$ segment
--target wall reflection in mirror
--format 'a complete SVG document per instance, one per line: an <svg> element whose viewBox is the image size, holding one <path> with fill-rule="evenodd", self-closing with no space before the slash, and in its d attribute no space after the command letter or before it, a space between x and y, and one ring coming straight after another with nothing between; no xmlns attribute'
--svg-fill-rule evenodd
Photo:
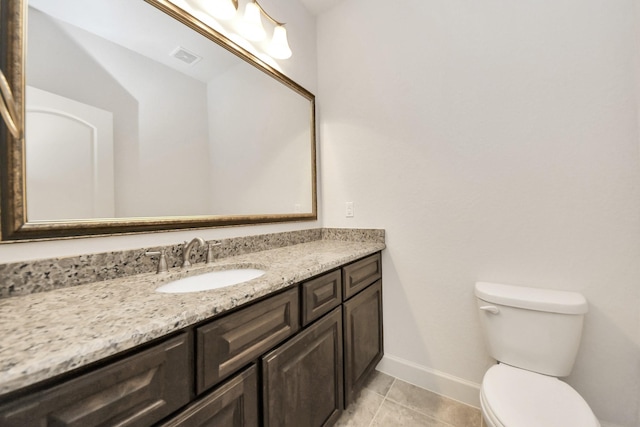
<svg viewBox="0 0 640 427"><path fill-rule="evenodd" d="M28 222L101 218L231 215L263 215L313 212L314 204L312 101L143 1L119 0L29 0L26 84L26 176L27 218Z"/></svg>

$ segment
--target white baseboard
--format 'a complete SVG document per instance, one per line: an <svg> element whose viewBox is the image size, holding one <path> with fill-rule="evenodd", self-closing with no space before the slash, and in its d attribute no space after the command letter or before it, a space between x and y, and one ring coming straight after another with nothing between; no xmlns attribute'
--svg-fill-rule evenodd
<svg viewBox="0 0 640 427"><path fill-rule="evenodd" d="M478 408L480 407L479 395L480 389L480 385L452 375L422 366L418 365L414 363L391 355L385 355L376 369L382 372L390 375L412 384L444 396Z"/></svg>

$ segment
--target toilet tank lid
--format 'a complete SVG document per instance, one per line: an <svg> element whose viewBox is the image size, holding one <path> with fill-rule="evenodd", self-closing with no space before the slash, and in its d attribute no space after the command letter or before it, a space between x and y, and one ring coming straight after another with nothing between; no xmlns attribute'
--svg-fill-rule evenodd
<svg viewBox="0 0 640 427"><path fill-rule="evenodd" d="M547 312L566 314L583 314L587 312L588 308L588 304L586 299L582 294L575 292L544 289L500 284L483 282L476 282L475 287L475 295L482 300L491 303L514 307Z"/></svg>

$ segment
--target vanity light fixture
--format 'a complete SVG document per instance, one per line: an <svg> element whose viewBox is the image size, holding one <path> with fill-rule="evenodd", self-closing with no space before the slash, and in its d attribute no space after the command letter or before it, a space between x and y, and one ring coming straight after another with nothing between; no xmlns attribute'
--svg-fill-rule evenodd
<svg viewBox="0 0 640 427"><path fill-rule="evenodd" d="M265 39L266 33L262 24L261 16L263 15L275 26L273 34L267 53L271 56L278 59L287 59L291 57L292 53L288 43L287 34L284 24L272 18L256 0L250 0L247 4L245 8L244 18L240 27L243 36L249 40L256 41L261 41Z"/></svg>
<svg viewBox="0 0 640 427"><path fill-rule="evenodd" d="M256 3L252 1L246 4L243 18L239 23L239 28L243 37L251 41L263 41L266 37L266 33L261 21L261 7Z"/></svg>
<svg viewBox="0 0 640 427"><path fill-rule="evenodd" d="M241 36L247 40L257 42L265 40L267 36L265 29L262 22L262 16L266 17L274 26L273 35L268 45L266 53L272 57L278 59L288 59L293 55L288 43L287 32L284 23L277 21L268 14L258 2L257 0L249 0L245 6L244 15L237 14L238 4L238 0L199 0L198 2L204 11L216 18L223 20L229 20L235 17L237 18L237 29Z"/></svg>
<svg viewBox="0 0 640 427"><path fill-rule="evenodd" d="M292 52L288 44L287 33L283 23L275 26L273 36L269 48L269 54L273 57L279 59L287 59L292 56Z"/></svg>

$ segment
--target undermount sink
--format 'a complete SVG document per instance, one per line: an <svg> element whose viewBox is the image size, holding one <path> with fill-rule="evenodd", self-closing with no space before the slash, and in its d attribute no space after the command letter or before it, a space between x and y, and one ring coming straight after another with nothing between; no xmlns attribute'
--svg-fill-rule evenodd
<svg viewBox="0 0 640 427"><path fill-rule="evenodd" d="M242 283L262 276L265 272L264 270L249 268L242 268L238 269L233 269L209 272L172 281L156 288L156 292L167 293L189 293L222 288Z"/></svg>

